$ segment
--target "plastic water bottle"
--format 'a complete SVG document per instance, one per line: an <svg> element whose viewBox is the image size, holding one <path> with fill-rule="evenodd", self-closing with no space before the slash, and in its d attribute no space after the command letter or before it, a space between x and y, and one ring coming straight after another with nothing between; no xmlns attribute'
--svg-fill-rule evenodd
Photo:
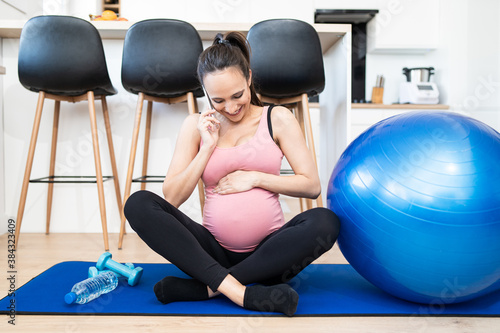
<svg viewBox="0 0 500 333"><path fill-rule="evenodd" d="M75 284L72 289L69 293L65 295L65 302L68 304L76 303L80 304L84 304L89 302L95 299L103 294L107 293L113 290L117 287L118 283L118 277L114 272L110 271L106 271L94 277L87 279Z"/></svg>

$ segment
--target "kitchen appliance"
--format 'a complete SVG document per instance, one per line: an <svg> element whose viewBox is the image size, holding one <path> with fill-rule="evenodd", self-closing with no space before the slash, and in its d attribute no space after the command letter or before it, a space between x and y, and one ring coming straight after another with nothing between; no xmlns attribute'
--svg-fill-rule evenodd
<svg viewBox="0 0 500 333"><path fill-rule="evenodd" d="M434 67L429 67L407 68L403 68L403 73L406 77L407 81L401 83L399 91L399 100L400 104L437 104L439 101L439 92L437 86L434 82L430 82L430 78L434 73Z"/></svg>
<svg viewBox="0 0 500 333"><path fill-rule="evenodd" d="M367 23L380 11L377 9L316 9L314 16L314 23L319 24L351 24L351 64L351 99L352 103L366 103L366 66L367 44Z"/></svg>

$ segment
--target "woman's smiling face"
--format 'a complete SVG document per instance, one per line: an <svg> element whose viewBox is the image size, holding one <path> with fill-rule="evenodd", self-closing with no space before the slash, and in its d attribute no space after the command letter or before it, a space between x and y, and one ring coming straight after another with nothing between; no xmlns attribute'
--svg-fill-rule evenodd
<svg viewBox="0 0 500 333"><path fill-rule="evenodd" d="M230 67L223 70L207 74L204 78L203 83L213 106L215 110L232 122L237 122L242 119L249 109L251 98L250 88L249 88L251 80L251 72L248 81L237 67Z"/></svg>

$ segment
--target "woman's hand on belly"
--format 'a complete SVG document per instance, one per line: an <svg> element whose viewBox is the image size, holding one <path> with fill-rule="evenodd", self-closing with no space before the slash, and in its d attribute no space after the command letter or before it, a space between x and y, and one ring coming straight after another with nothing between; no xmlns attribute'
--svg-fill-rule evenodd
<svg viewBox="0 0 500 333"><path fill-rule="evenodd" d="M213 190L214 193L221 194L229 194L243 192L248 191L255 187L255 185L257 182L257 178L259 173L255 171L248 171L238 170L231 173L220 179L218 183Z"/></svg>

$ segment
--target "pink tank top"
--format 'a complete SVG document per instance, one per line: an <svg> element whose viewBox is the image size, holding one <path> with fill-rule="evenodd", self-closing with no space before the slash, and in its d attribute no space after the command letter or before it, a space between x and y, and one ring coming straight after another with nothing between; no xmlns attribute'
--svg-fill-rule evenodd
<svg viewBox="0 0 500 333"><path fill-rule="evenodd" d="M203 224L223 247L234 252L246 252L253 251L266 236L278 229L284 224L284 217L279 200L279 194L270 192L261 188L254 188L248 191L239 193L222 195L213 193L213 189L221 178L232 172L237 170L258 171L279 176L283 153L270 136L267 119L268 107L264 107L259 125L255 134L249 141L236 147L224 148L216 147L211 156L202 175L202 179L205 185L205 194L206 198L203 215Z"/></svg>

